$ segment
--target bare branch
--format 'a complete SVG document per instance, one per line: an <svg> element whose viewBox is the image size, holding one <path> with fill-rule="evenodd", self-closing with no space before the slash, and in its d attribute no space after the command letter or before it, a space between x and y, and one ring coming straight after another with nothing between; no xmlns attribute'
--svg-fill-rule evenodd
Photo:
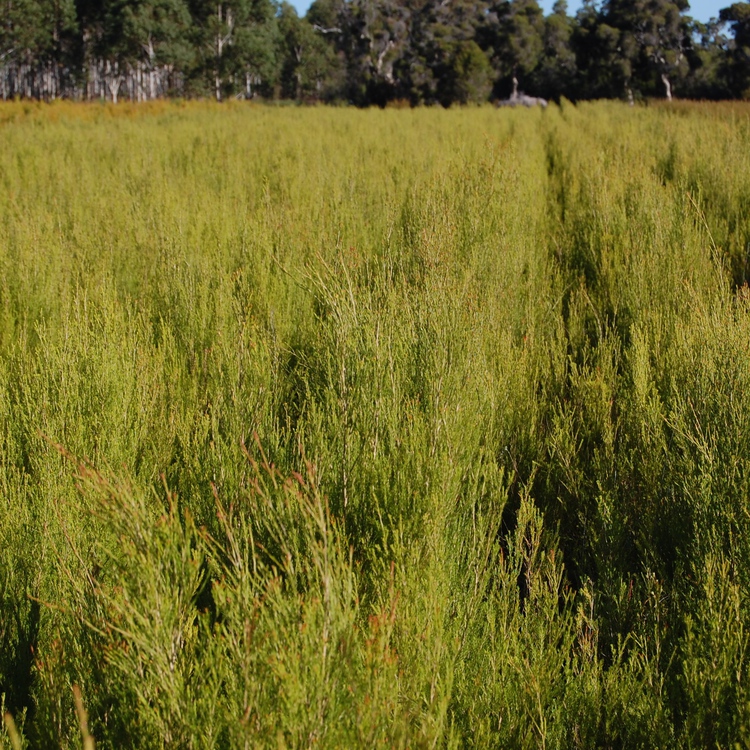
<svg viewBox="0 0 750 750"><path fill-rule="evenodd" d="M317 24L313 24L313 29L323 34L339 34L343 33L341 28L336 27L328 28L323 27Z"/></svg>

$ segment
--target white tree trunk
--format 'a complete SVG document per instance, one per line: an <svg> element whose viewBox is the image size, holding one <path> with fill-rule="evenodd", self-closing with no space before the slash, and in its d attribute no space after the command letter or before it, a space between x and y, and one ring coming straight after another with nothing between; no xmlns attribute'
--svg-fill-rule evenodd
<svg viewBox="0 0 750 750"><path fill-rule="evenodd" d="M113 105L118 103L118 94L121 83L121 78L118 63L113 64L107 61L105 71L105 81L110 91Z"/></svg>
<svg viewBox="0 0 750 750"><path fill-rule="evenodd" d="M220 73L221 59L223 51L223 47L224 41L222 35L221 23L222 21L222 6L220 2L217 7L217 15L219 24L216 41L216 60L215 83L215 94L217 102L221 102L221 84Z"/></svg>
<svg viewBox="0 0 750 750"><path fill-rule="evenodd" d="M217 6L217 15L219 23L216 41L216 57L215 80L215 92L217 101L221 101L221 79L220 75L221 69L221 61L225 45L232 43L232 38L234 22L233 14L231 8L226 9L225 20L222 11L223 7L221 1ZM222 22L225 21L227 29L226 35L222 36Z"/></svg>
<svg viewBox="0 0 750 750"><path fill-rule="evenodd" d="M671 84L668 77L665 72L661 74L661 79L664 84L666 93L666 98L668 101L672 101L672 89Z"/></svg>
<svg viewBox="0 0 750 750"><path fill-rule="evenodd" d="M146 51L148 58L148 83L149 85L148 98L152 100L156 98L155 61L155 51L152 38L149 35L148 44L146 47Z"/></svg>

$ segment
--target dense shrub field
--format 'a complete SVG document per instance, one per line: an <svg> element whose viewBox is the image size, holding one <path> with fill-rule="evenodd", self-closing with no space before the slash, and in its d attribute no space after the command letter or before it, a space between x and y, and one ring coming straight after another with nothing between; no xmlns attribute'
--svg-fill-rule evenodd
<svg viewBox="0 0 750 750"><path fill-rule="evenodd" d="M361 110L174 103L136 106L7 104L0 106L0 689L6 719L0 747L193 748L311 747L683 748L750 747L750 387L750 105L564 104L544 110L467 109Z"/></svg>

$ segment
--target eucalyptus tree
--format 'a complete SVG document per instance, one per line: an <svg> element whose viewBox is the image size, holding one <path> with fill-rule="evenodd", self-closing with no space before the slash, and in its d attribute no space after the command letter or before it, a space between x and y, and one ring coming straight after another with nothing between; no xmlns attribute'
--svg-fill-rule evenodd
<svg viewBox="0 0 750 750"><path fill-rule="evenodd" d="M342 41L343 27L342 20L345 16L345 0L314 0L307 12L304 19L314 32L320 45L317 49L325 67L325 71L320 70L320 77L316 79L316 97L328 101L341 100L347 98L347 61Z"/></svg>
<svg viewBox="0 0 750 750"><path fill-rule="evenodd" d="M474 40L465 40L452 45L445 81L443 103L480 103L487 100L493 88L494 82L494 72L487 55Z"/></svg>
<svg viewBox="0 0 750 750"><path fill-rule="evenodd" d="M341 32L339 25L340 18L344 10L345 0L314 0L310 6L304 19L313 26L314 30L330 40L335 40Z"/></svg>
<svg viewBox="0 0 750 750"><path fill-rule="evenodd" d="M731 43L726 34L725 22L713 17L708 23L693 21L691 48L687 52L690 69L689 75L681 85L687 98L706 99L724 99L733 97L731 62Z"/></svg>
<svg viewBox="0 0 750 750"><path fill-rule="evenodd" d="M647 90L653 87L654 79L659 79L663 85L666 98L671 100L674 79L686 76L689 68L687 53L691 45L691 20L682 14L689 7L687 0L607 0L603 9L603 23L616 31L616 50L625 60L630 74L626 81L626 91L634 84Z"/></svg>
<svg viewBox="0 0 750 750"><path fill-rule="evenodd" d="M576 15L575 23L571 37L571 45L576 58L576 68L578 73L577 92L580 98L602 98L626 96L632 103L633 99L632 87L634 46L632 38L621 39L620 31L608 23L603 12L593 0L585 0Z"/></svg>
<svg viewBox="0 0 750 750"><path fill-rule="evenodd" d="M264 82L269 83L276 69L276 55L278 36L276 8L272 0L192 0L191 7L195 32L194 36L198 60L198 69L205 81L209 83L218 102L228 94L252 95L251 85L262 86Z"/></svg>
<svg viewBox="0 0 750 750"><path fill-rule="evenodd" d="M115 104L118 100L119 93L127 63L131 58L131 49L124 31L124 19L128 0L77 0L77 12L81 29L82 53L82 62L86 77L85 92L87 98L110 98Z"/></svg>
<svg viewBox="0 0 750 750"><path fill-rule="evenodd" d="M409 40L409 27L412 14L411 4L403 0L348 0L339 6L338 21L338 46L345 58L347 71L347 81L346 86L348 98L356 104L383 104L399 93L399 82L396 75L399 60L408 48Z"/></svg>
<svg viewBox="0 0 750 750"><path fill-rule="evenodd" d="M413 22L418 9L426 0L389 0L315 0L307 14L307 19L320 38L325 40L337 59L331 70L344 97L357 105L383 104L394 98L408 96L412 70ZM341 81L343 67L343 86Z"/></svg>
<svg viewBox="0 0 750 750"><path fill-rule="evenodd" d="M632 103L636 94L654 94L661 93L671 100L675 82L685 80L690 71L691 63L699 64L693 50L694 22L684 14L688 7L687 0L606 0L600 8L591 0L587 0L577 14L575 27L571 39L582 84L583 97L624 96Z"/></svg>
<svg viewBox="0 0 750 750"><path fill-rule="evenodd" d="M131 0L122 7L121 30L123 47L127 52L127 57L145 82L139 81L139 95L152 99L167 92L171 87L168 79L176 72L184 72L190 66L193 56L190 42L191 20L189 9L185 0Z"/></svg>
<svg viewBox="0 0 750 750"><path fill-rule="evenodd" d="M750 2L738 2L720 11L720 19L730 24L734 37L733 43L728 51L728 78L733 94L746 99L750 98Z"/></svg>
<svg viewBox="0 0 750 750"><path fill-rule="evenodd" d="M572 39L575 27L575 20L568 15L566 0L557 0L550 15L545 18L543 32L543 49L539 63L532 75L533 86L536 92L544 97L558 99L562 96L570 98L575 97L579 85L576 58L572 45Z"/></svg>
<svg viewBox="0 0 750 750"><path fill-rule="evenodd" d="M280 59L281 67L280 80L282 97L295 99L332 99L341 93L343 67L333 46L310 20L300 18L293 6L283 1L278 17L281 52ZM333 29L332 25L320 28ZM330 19L334 24L336 19Z"/></svg>
<svg viewBox="0 0 750 750"><path fill-rule="evenodd" d="M28 97L51 98L62 94L66 85L70 88L73 84L77 25L74 0L4 0L0 5L0 87L3 98L20 95Z"/></svg>
<svg viewBox="0 0 750 750"><path fill-rule="evenodd" d="M525 81L540 64L544 50L544 15L536 0L501 0L492 2L489 7L488 30L490 36L493 62L501 80L507 85L514 81L514 89L518 80Z"/></svg>
<svg viewBox="0 0 750 750"><path fill-rule="evenodd" d="M437 0L423 0L411 4L412 9L409 28L409 44L401 61L399 77L404 83L404 90L413 102L439 102L445 105L455 102L481 101L486 99L494 84L494 74L487 56L482 48L482 30L487 20L488 3L484 0L458 0L448 3Z"/></svg>
<svg viewBox="0 0 750 750"><path fill-rule="evenodd" d="M276 4L270 0L254 0L250 6L250 11L236 30L230 65L233 84L231 89L234 94L249 99L257 95L271 96L278 81L278 70L280 62L279 47L281 38Z"/></svg>

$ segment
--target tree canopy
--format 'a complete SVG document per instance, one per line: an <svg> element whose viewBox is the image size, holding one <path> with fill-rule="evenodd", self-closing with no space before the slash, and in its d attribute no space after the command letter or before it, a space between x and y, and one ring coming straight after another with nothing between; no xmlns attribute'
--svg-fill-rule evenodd
<svg viewBox="0 0 750 750"><path fill-rule="evenodd" d="M252 98L256 97L348 102L363 106L399 100L413 104L463 104L507 96L517 88L551 99L677 97L750 97L750 1L733 3L706 25L691 19L687 0L586 0L575 16L569 15L565 0L559 0L546 18L536 0L316 0L302 19L289 3L263 0L0 0L0 94L4 98L150 99L168 95Z"/></svg>

